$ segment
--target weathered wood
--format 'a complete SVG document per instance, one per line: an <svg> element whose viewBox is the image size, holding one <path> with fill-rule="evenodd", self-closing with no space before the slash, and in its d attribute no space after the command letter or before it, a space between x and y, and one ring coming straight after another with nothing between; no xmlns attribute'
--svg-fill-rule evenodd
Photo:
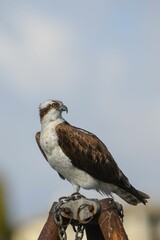
<svg viewBox="0 0 160 240"><path fill-rule="evenodd" d="M54 220L53 213L54 206L56 205L56 202L54 202L49 212L49 215L47 220L38 238L38 240L60 240L59 238L57 225L56 224Z"/></svg>
<svg viewBox="0 0 160 240"><path fill-rule="evenodd" d="M124 229L123 224L119 216L116 206L115 201L114 203L113 199L102 199L104 200L100 200L101 207L101 211L98 220L98 224L101 230L105 240L128 240L128 238Z"/></svg>
<svg viewBox="0 0 160 240"><path fill-rule="evenodd" d="M105 198L107 199L100 200L98 201L100 205L100 210L99 215L95 215L91 221L84 224L84 225L86 232L87 240L128 240L128 238L124 229L122 221L120 215L119 215L116 203L110 198ZM54 208L57 203L54 203L51 208L48 218L42 230L38 239L39 240L60 240L58 233L58 227L55 222L54 219ZM75 219L72 224L72 221L69 221L71 225L75 223ZM65 220L68 221L67 217Z"/></svg>

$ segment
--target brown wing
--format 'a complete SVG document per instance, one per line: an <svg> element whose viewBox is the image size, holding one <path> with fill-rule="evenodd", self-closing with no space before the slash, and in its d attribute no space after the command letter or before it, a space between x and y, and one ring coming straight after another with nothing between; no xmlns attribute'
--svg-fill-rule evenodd
<svg viewBox="0 0 160 240"><path fill-rule="evenodd" d="M35 138L40 150L44 157L47 161L48 163L48 160L42 148L41 149L40 140L40 134L42 133L38 132L37 132L35 136ZM62 175L58 173L60 177L64 180L66 179L62 176Z"/></svg>
<svg viewBox="0 0 160 240"><path fill-rule="evenodd" d="M40 134L42 133L38 132L37 132L35 136L35 138L40 150L46 160L48 161L46 156L44 152L41 147L40 142Z"/></svg>
<svg viewBox="0 0 160 240"><path fill-rule="evenodd" d="M123 175L121 171L114 160L111 154L101 140L91 133L79 128L73 127L66 122L61 124L56 127L56 131L59 139L59 144L63 151L71 160L73 165L78 168L85 171L89 174L95 178L100 180L104 182L118 184ZM125 180L127 185L129 184L127 177Z"/></svg>
<svg viewBox="0 0 160 240"><path fill-rule="evenodd" d="M107 148L100 139L91 133L79 128L73 127L69 123L65 122L60 124L56 127L56 131L59 139L59 144L62 150L69 158L74 166L80 169L85 171L93 177L99 180L104 182L113 184L121 188L135 196L138 199L145 204L147 202L146 199L150 197L148 195L137 190L130 184L128 179L119 168L108 149Z"/></svg>

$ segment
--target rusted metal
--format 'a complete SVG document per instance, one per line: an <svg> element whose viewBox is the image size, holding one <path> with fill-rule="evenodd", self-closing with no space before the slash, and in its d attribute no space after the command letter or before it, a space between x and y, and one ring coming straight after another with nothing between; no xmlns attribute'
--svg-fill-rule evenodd
<svg viewBox="0 0 160 240"><path fill-rule="evenodd" d="M69 201L66 201L59 206L59 204L57 204L58 206L58 208L56 207L59 213L62 217L67 218L71 220L70 222L74 220L74 221L78 221L78 223L82 224L86 224L89 222L91 222L92 218L100 212L100 208L99 201L95 199L94 200L88 199L83 196L82 197L78 199L74 199L70 198Z"/></svg>
<svg viewBox="0 0 160 240"><path fill-rule="evenodd" d="M106 199L100 200L101 210L101 212L98 219L98 223L103 235L105 240L128 240L128 238L123 226L122 221L118 213L116 204L115 203L113 200L113 199L108 198L110 199Z"/></svg>
<svg viewBox="0 0 160 240"><path fill-rule="evenodd" d="M54 207L57 203L56 202L54 203L53 204L49 212L49 215L47 220L38 238L38 240L60 240L59 237L58 232L58 228L54 220L53 215L53 211Z"/></svg>
<svg viewBox="0 0 160 240"><path fill-rule="evenodd" d="M83 224L79 221L80 226L84 225L84 227L86 231L87 240L128 240L128 238L125 231L123 226L122 219L123 213L119 203L117 208L117 204L111 198L107 198L105 199L97 201L100 206L100 211L98 216L96 213L91 221L87 221ZM54 219L54 210L57 203L54 203L52 206L51 210L50 210L48 218L42 230L38 239L39 240L60 240L58 232L58 227ZM71 216L70 213L70 207L68 210L68 204L65 212L66 216ZM63 225L67 227L68 223L68 219L63 216L63 220L66 221L66 226L64 221ZM75 219L71 220L69 223L74 227ZM85 208L82 203L82 209ZM94 201L93 198L92 201Z"/></svg>

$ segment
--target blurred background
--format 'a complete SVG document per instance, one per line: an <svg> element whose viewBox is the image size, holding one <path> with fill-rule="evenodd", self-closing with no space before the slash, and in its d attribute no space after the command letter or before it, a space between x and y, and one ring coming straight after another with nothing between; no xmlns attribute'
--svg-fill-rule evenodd
<svg viewBox="0 0 160 240"><path fill-rule="evenodd" d="M120 167L135 187L149 194L151 198L147 206L130 207L120 199L117 200L124 205L126 230L130 239L160 240L160 190L159 186L160 180L160 145L160 26L160 0L136 1L83 0L79 1L70 0L22 1L0 0L0 107L1 111L0 128L0 232L0 240L37 239L53 201L64 195L69 196L72 192L72 186L67 182L60 179L56 172L52 170L39 151L34 137L36 132L40 130L38 107L40 102L50 99L62 100L69 110L68 115L64 114L64 118L74 125L91 131L104 141ZM102 198L101 196L93 191L80 191L88 197Z"/></svg>

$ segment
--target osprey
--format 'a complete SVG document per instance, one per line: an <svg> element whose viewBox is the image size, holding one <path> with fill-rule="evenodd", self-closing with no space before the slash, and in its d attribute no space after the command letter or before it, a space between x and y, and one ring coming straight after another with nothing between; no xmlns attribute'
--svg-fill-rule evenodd
<svg viewBox="0 0 160 240"><path fill-rule="evenodd" d="M72 126L61 116L63 111L69 112L67 108L61 101L55 100L49 100L39 104L39 109L41 125L41 132L37 132L36 136L36 140L43 155L54 170L56 170L62 179L67 179L74 187L74 191L78 192L81 187L85 189L94 189L102 194L111 195L111 197L114 192L128 203L134 205L141 203L146 204L149 197L148 195L134 188L130 183L128 179L119 168L111 154L101 140L93 134L83 129Z"/></svg>

